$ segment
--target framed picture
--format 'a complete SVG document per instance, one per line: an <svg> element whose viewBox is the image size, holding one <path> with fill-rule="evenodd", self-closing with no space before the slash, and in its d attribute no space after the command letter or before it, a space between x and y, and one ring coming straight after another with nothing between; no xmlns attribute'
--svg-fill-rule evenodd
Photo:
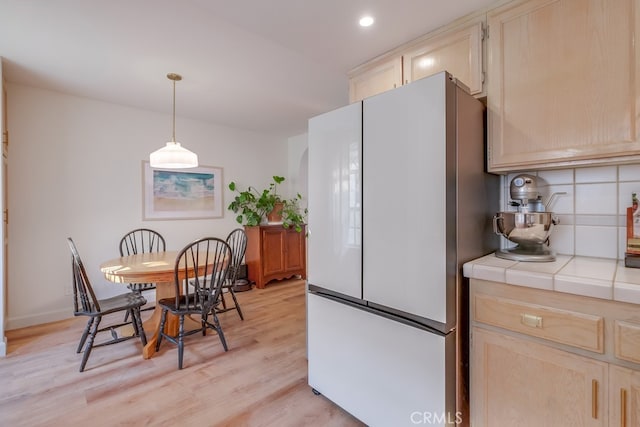
<svg viewBox="0 0 640 427"><path fill-rule="evenodd" d="M173 169L151 168L148 161L143 161L143 220L196 219L223 218L223 172L221 167L202 166L185 169Z"/></svg>

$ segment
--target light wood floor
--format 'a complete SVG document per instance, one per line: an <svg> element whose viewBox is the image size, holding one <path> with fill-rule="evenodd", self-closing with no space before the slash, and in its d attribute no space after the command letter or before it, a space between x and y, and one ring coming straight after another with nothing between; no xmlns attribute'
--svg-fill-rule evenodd
<svg viewBox="0 0 640 427"><path fill-rule="evenodd" d="M235 310L219 315L230 350L225 354L216 333L189 336L185 342L184 370L177 370L177 347L164 341L159 352L149 360L142 359L140 340L133 340L94 349L83 373L78 372L81 355L74 352L86 319L79 318L7 332L8 356L0 361L0 426L141 426L145 425L206 426L358 426L363 425L324 397L314 395L307 383L306 339L304 282L300 280L274 282L265 288L238 293L245 319L241 322Z"/></svg>

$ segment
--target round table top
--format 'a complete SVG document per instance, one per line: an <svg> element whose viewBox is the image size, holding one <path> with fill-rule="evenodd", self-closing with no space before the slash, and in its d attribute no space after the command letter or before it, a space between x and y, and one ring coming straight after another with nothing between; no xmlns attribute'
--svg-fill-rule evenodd
<svg viewBox="0 0 640 427"><path fill-rule="evenodd" d="M174 272L176 257L180 251L166 251L162 252L143 253L120 257L104 262L100 265L100 269L104 274L107 280L117 283L139 283L170 282L174 280Z"/></svg>

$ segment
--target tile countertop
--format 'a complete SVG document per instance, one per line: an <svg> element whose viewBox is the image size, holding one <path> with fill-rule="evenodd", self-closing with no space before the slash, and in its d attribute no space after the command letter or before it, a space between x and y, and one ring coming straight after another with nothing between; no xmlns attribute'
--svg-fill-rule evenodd
<svg viewBox="0 0 640 427"><path fill-rule="evenodd" d="M624 261L612 259L580 257L563 255L557 255L555 262L521 262L502 259L491 254L468 262L463 265L463 276L470 278L499 282L514 285L555 291L629 303L640 304L640 269L628 268L624 266Z"/></svg>

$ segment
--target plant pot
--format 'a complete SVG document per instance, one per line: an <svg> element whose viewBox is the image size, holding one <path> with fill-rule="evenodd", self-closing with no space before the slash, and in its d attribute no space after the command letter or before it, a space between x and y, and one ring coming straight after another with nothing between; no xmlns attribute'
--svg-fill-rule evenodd
<svg viewBox="0 0 640 427"><path fill-rule="evenodd" d="M272 211L267 214L267 219L268 223L278 223L282 222L282 218L283 204L282 202L276 202Z"/></svg>

